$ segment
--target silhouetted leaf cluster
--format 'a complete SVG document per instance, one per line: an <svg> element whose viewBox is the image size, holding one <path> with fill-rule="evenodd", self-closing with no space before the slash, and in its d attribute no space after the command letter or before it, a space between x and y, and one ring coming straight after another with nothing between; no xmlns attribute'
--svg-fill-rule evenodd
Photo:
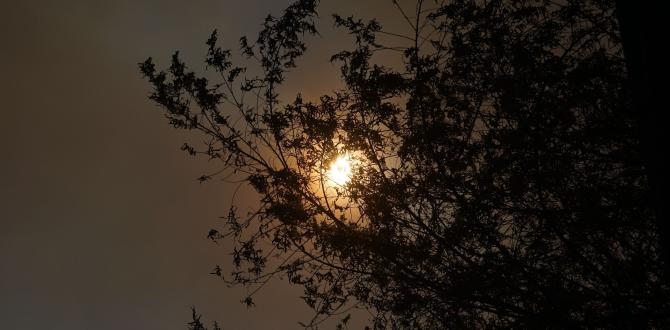
<svg viewBox="0 0 670 330"><path fill-rule="evenodd" d="M197 314L195 307L191 307L192 315L192 319L193 320L188 323L188 329L191 330L208 330L208 328L202 323L201 319L201 315ZM212 327L211 330L222 330L224 329L220 327L217 322L214 322Z"/></svg>

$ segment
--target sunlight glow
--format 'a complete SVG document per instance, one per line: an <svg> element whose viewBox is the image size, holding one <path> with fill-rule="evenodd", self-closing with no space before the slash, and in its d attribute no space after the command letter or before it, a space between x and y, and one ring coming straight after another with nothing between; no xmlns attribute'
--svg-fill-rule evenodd
<svg viewBox="0 0 670 330"><path fill-rule="evenodd" d="M334 183L338 185L343 185L347 183L351 179L352 175L351 162L351 158L347 155L341 155L332 163L328 172L328 178Z"/></svg>

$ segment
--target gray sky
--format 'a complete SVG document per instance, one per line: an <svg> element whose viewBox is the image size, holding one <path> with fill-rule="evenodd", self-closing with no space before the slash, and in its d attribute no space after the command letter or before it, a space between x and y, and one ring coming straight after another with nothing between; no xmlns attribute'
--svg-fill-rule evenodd
<svg viewBox="0 0 670 330"><path fill-rule="evenodd" d="M219 182L200 184L195 180L207 168L204 160L191 158L178 149L189 133L170 128L159 109L148 100L149 86L138 73L137 63L152 55L159 64L166 65L173 50L179 50L193 67L201 69L206 47L204 43L214 28L220 29L220 40L236 48L239 35L254 35L267 13L277 13L291 1L279 0L118 1L84 0L56 1L19 0L0 3L0 94L0 307L0 327L8 329L185 329L190 305L196 305L208 320L219 319L227 329L292 329L312 315L299 298L300 290L278 281L265 288L257 297L257 308L248 310L240 303L244 290L227 288L208 273L216 263L229 264L229 257L205 238L207 232L227 210L231 187ZM379 18L379 8L391 13L390 1L332 1L324 1L321 10L323 36L312 40L311 47L317 50L298 63L310 74L293 74L286 90L312 95L328 90L337 80L336 67L328 63L328 57L341 47L342 37L333 35L331 12Z"/></svg>

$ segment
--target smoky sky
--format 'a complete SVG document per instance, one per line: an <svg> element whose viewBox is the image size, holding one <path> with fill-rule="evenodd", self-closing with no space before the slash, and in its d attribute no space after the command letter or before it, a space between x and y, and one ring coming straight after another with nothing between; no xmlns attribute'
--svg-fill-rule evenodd
<svg viewBox="0 0 670 330"><path fill-rule="evenodd" d="M0 87L0 225L0 327L7 329L184 329L189 316L189 306L196 304L207 320L219 320L228 329L292 329L312 315L299 298L301 290L288 286L285 281L272 282L256 297L257 307L248 309L238 302L244 297L244 289L227 287L209 273L215 264L230 265L230 259L225 250L205 239L207 231L228 211L232 187L221 182L199 184L196 179L208 169L207 161L187 156L179 147L189 136L188 132L174 130L168 125L159 108L148 101L149 86L138 73L137 63L152 55L164 67L173 51L180 50L187 63L200 70L206 50L205 42L213 29L218 29L221 42L236 49L238 36L257 33L266 14L277 14L291 1L279 0L120 1L84 0L60 1L4 1L1 6ZM390 1L323 1L319 9L321 36L308 39L309 54L298 62L299 68L289 75L284 101L299 92L313 97L338 85L337 67L327 62L331 54L349 45L348 35L334 31L330 13L368 17L393 16ZM246 193L239 197L242 203L252 203L255 195Z"/></svg>

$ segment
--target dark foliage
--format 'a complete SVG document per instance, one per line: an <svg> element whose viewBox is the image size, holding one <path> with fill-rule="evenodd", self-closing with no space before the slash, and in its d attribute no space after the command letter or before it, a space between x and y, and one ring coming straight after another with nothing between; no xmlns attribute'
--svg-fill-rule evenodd
<svg viewBox="0 0 670 330"><path fill-rule="evenodd" d="M198 314L194 306L191 308L192 314L192 318L191 322L188 323L188 330L208 330L208 328L202 323L201 319L201 315ZM223 330L218 324L217 322L214 322L212 327L211 330Z"/></svg>
<svg viewBox="0 0 670 330"><path fill-rule="evenodd" d="M281 276L304 288L304 300L317 313L307 326L315 326L324 318L358 307L372 311L374 328L668 328L668 288L664 285L660 247L648 198L648 184L639 155L637 130L626 85L626 71L613 1L417 1L410 4L393 2L410 28L407 34L387 33L378 21L335 16L335 23L355 37L354 47L334 55L346 87L309 102L298 95L292 103L280 103L277 89L306 48L302 36L315 33L316 1L300 0L288 8L280 18L268 17L255 43L241 38L241 54L261 70L258 76L247 76L247 68L232 65L231 52L217 46L216 31L208 41L207 65L221 75L216 85L188 70L176 53L167 72L157 70L150 58L139 66L154 88L151 99L160 104L174 127L200 130L208 138L206 151L183 145L189 154L203 154L224 164L219 176L241 176L259 193L259 210L244 217L231 208L224 230L211 230L209 239L234 241L233 260L235 268L225 275L219 265L214 273L227 281L252 288L244 303L253 305L252 294L272 277ZM353 178L343 186L328 180L328 168L333 160L345 154L353 159ZM379 55L398 57L397 67L374 64Z"/></svg>

